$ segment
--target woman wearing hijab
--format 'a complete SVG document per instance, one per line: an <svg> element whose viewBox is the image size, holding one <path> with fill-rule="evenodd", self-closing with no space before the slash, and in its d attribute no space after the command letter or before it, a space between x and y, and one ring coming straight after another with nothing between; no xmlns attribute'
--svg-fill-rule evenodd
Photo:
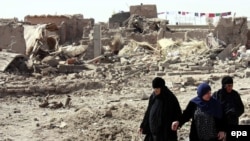
<svg viewBox="0 0 250 141"><path fill-rule="evenodd" d="M190 141L219 141L223 139L225 135L224 129L224 125L222 121L222 109L220 103L211 96L211 88L208 84L204 83L203 83L198 86L197 91L197 96L191 100L188 104L181 117L179 121L175 121L172 125L172 129L175 131L179 127L183 125L191 119L192 119L191 125L190 136L189 134Z"/></svg>
<svg viewBox="0 0 250 141"><path fill-rule="evenodd" d="M223 116L225 116L226 121L226 125L229 126L233 125L238 125L239 123L239 118L244 112L244 106L242 102L241 98L238 92L233 89L233 78L229 76L225 76L222 80L221 82L223 87L213 94L213 97L219 101L221 103L223 111Z"/></svg>
<svg viewBox="0 0 250 141"><path fill-rule="evenodd" d="M177 141L177 132L170 129L173 121L179 120L179 119L181 115L181 109L178 101L174 94L165 86L165 80L159 77L156 77L152 82L152 86L154 90L149 99L149 103L145 114L142 122L140 126L140 131L141 133L146 135L144 141Z"/></svg>

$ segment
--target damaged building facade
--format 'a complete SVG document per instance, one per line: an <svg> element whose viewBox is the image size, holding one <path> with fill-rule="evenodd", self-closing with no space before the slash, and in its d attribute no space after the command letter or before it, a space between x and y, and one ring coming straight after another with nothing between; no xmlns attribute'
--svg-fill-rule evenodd
<svg viewBox="0 0 250 141"><path fill-rule="evenodd" d="M229 56L231 56L231 50L240 46L241 45L247 45L247 32L248 34L247 19L244 17L239 17L234 19L230 18L221 18L219 22L216 26L198 25L191 26L189 25L169 25L167 20L157 18L157 10L156 5L141 5L130 6L130 12L123 12L112 15L108 24L104 23L95 24L94 19L84 19L83 15L79 14L73 15L49 15L31 16L29 15L25 17L25 24L16 24L18 28L12 27L8 24L5 25L6 31L11 34L17 34L17 37L21 39L16 41L13 45L13 49L20 53L33 56L34 54L38 55L39 50L46 45L47 49L41 51L44 52L39 55L40 61L48 56L52 56L53 59L56 59L55 55L62 57L61 54L64 53L63 61L67 62L71 59L75 60L74 63L79 63L79 59L90 60L89 62L95 62L106 57L107 60L107 55L102 55L106 52L110 52L110 55L118 55L120 50L127 46L138 44L143 47L158 52L163 46L166 47L166 45L162 45L169 39L174 42L179 42L204 41L206 45L209 49L214 49L218 47L220 52L227 48L228 51L222 52L219 56L219 58L224 59ZM6 34L1 39L2 48L9 46L12 41L12 35ZM30 31L32 27L34 31L39 29L39 32ZM28 40L27 36L33 37L33 39ZM29 33L36 33L37 37ZM28 45L27 42L32 42L32 45ZM14 48L18 45L18 49ZM5 29L0 29L0 30L5 31ZM161 43L160 40L164 40ZM31 51L33 55L30 54Z"/></svg>
<svg viewBox="0 0 250 141"><path fill-rule="evenodd" d="M82 38L84 32L85 32L89 29L87 28L92 28L94 24L94 19L84 19L83 15L79 14L75 14L77 15L67 15L69 16L63 15L48 15L40 16L34 15L36 16L31 16L29 15L25 17L25 22L29 23L33 25L40 24L45 24L52 23L56 24L59 28L58 35L59 33L60 39L60 44L65 44L63 43L69 42L71 43L76 41Z"/></svg>

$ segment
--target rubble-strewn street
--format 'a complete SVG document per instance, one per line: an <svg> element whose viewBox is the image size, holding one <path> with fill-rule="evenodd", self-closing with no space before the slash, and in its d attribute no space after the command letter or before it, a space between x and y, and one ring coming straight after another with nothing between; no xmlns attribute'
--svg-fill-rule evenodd
<svg viewBox="0 0 250 141"><path fill-rule="evenodd" d="M221 78L227 75L234 77L234 89L239 92L245 107L245 112L240 118L240 124L250 125L250 71L249 66L250 56L248 43L249 39L247 35L249 31L246 17L221 18L216 26L196 26L190 27L178 25L169 27L167 20L158 19L155 5L147 7L153 11L149 16L144 10L137 13L135 9L143 5L133 7L131 11L113 15L109 20L109 24L105 23L94 24L94 19L84 19L82 15L56 16L26 16L26 22L9 22L0 24L0 30L9 34L0 34L0 133L0 141L31 141L53 141L57 140L70 141L80 140L85 141L141 141L144 136L139 134L138 130L148 103L148 99L153 90L151 84L154 77L159 76L165 79L167 85L177 97L183 111L190 99L196 96L196 87L203 82L209 83L213 92L221 88ZM188 141L190 124L186 123L178 132L180 141Z"/></svg>

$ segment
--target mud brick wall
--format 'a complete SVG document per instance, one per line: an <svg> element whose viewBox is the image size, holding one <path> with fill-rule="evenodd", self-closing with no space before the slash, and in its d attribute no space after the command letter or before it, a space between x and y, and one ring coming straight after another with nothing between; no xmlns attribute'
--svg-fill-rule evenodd
<svg viewBox="0 0 250 141"><path fill-rule="evenodd" d="M76 41L82 38L83 34L84 28L88 26L92 27L94 24L94 19L83 19L83 16L78 16L80 15L74 16L53 16L47 15L49 16L26 16L25 18L25 22L27 22L31 24L42 24L53 23L57 24L58 27L59 25L59 32L60 40L59 44L63 44L67 42L71 43Z"/></svg>
<svg viewBox="0 0 250 141"><path fill-rule="evenodd" d="M215 28L213 32L216 37L218 34L218 38L223 41L227 44L232 44L235 46L240 45L238 44L245 45L247 42L247 35L248 31L247 22L247 18L245 17L239 17L234 19L230 18L223 18L219 21L217 26Z"/></svg>
<svg viewBox="0 0 250 141"><path fill-rule="evenodd" d="M121 12L123 13L118 13L111 16L113 17L109 18L109 27L110 29L117 28L122 26L124 21L128 19L130 16L130 12Z"/></svg>
<svg viewBox="0 0 250 141"><path fill-rule="evenodd" d="M3 49L10 49L10 46L11 42L15 42L12 46L12 50L18 53L25 54L26 46L24 38L24 27L22 25L14 24L7 24L5 25L0 25L0 48Z"/></svg>
<svg viewBox="0 0 250 141"><path fill-rule="evenodd" d="M147 18L157 18L157 9L156 5L138 5L134 6L130 6L130 13L131 15L135 14L146 17Z"/></svg>

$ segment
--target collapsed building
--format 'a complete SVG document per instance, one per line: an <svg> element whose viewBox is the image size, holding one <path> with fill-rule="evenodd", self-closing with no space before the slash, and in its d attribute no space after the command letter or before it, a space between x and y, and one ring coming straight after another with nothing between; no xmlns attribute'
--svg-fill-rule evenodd
<svg viewBox="0 0 250 141"><path fill-rule="evenodd" d="M205 47L208 50L199 55L213 59L219 58L223 60L227 58L232 58L232 53L236 51L240 46L248 44L248 37L249 33L247 23L247 18L243 17L231 18L221 18L219 22L216 26L199 25L195 26L185 25L168 25L168 20L157 18L157 9L155 5L142 5L131 6L129 12L123 12L112 15L108 23L103 23L95 24L94 19L84 19L83 15L79 14L73 15L56 15L26 16L24 23L5 24L1 26L0 30L4 32L8 32L8 34L2 34L0 45L2 49L10 48L18 53L25 54L31 59L39 62L39 67L45 64L50 67L63 68L60 72L67 72L64 68L70 66L69 71L75 70L76 67L78 71L85 68L82 66L86 63L114 61L114 56L124 55L124 51L132 46L138 46L134 49L142 48L144 50L149 50L154 53L159 54L161 58L168 59L170 53L169 48L181 50L181 46L184 46L179 42L184 42L188 44L193 41L198 41L199 46ZM118 57L118 61L122 58L123 57ZM12 39L15 34L15 40ZM195 50L201 49L199 47Z"/></svg>

